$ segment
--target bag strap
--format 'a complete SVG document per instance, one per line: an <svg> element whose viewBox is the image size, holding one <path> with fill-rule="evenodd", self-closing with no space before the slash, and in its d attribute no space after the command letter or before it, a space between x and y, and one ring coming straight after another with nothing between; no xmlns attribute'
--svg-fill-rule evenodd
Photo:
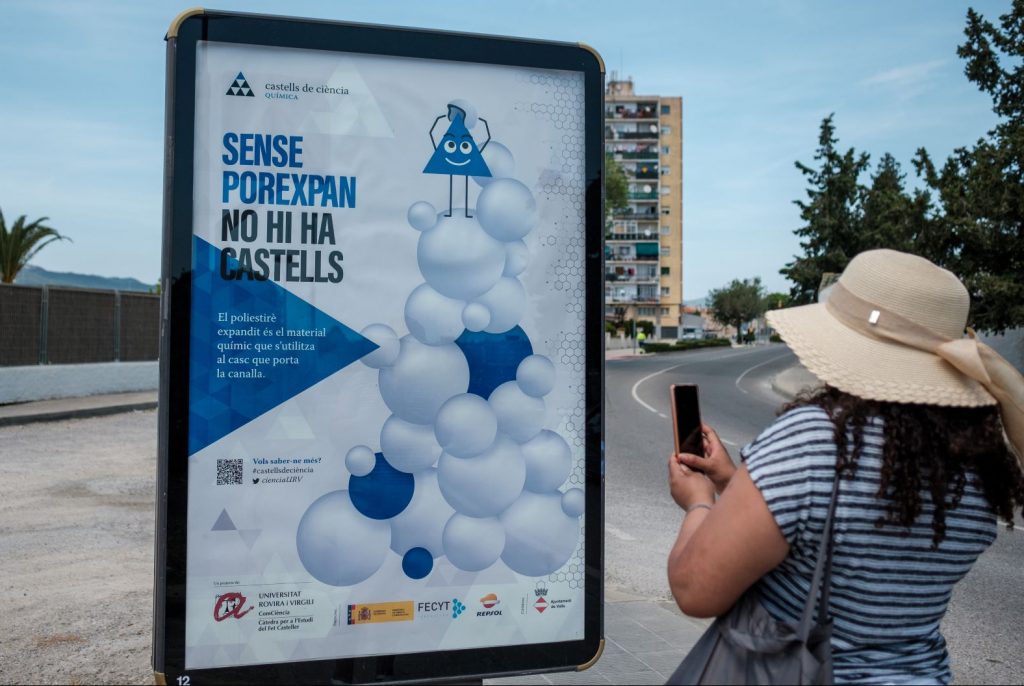
<svg viewBox="0 0 1024 686"><path fill-rule="evenodd" d="M798 628L798 636L805 643L811 631L813 614L820 587L821 599L818 615L818 623L823 624L827 621L830 592L832 568L832 543L835 513L837 505L841 475L837 471L835 478L829 507L821 540L818 547L817 561L811 583L809 595L804 608L800 624Z"/></svg>

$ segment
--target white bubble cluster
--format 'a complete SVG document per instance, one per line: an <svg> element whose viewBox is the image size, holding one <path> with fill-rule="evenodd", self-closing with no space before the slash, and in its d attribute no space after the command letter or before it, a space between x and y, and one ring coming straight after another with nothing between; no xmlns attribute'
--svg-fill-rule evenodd
<svg viewBox="0 0 1024 686"><path fill-rule="evenodd" d="M485 186L497 179L512 177L515 171L515 162L512 153L501 143L490 141L481 153L491 173L491 177L482 177L478 176L472 178L481 186Z"/></svg>
<svg viewBox="0 0 1024 686"><path fill-rule="evenodd" d="M414 486L411 500L400 513L384 521L361 515L345 490L328 493L309 507L300 524L296 542L303 565L316 578L331 585L352 585L368 578L382 565L389 550L400 556L415 548L425 548L434 558L445 556L458 569L475 573L502 560L510 569L527 576L549 575L564 566L576 549L584 506L583 490L565 487L572 468L572 451L562 436L545 426L547 396L555 388L557 369L545 355L532 354L521 361L514 378L496 387L486 399L470 392L470 365L456 341L465 331L504 334L522 323L528 298L519 276L528 268L530 255L524 239L538 223L537 203L530 189L512 176L516 165L511 150L492 140L482 153L493 176L475 179L481 188L472 218L458 208L447 218L426 201L412 203L406 216L410 227L420 232L416 259L425 282L410 292L404 307L405 336L382 324L367 325L361 333L380 347L361 361L378 372L379 394L392 413L380 430L380 451L393 469L412 475ZM366 477L375 469L376 457L371 446L351 447L344 462L353 477ZM459 99L470 130L479 122L474 106Z"/></svg>

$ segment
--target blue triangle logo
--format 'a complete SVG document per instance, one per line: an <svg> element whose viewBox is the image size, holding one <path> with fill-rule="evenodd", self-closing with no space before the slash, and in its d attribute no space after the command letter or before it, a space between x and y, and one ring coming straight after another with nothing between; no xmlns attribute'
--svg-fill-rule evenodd
<svg viewBox="0 0 1024 686"><path fill-rule="evenodd" d="M464 115L461 111L457 111L449 126L424 169L422 173L488 177L492 175L475 142L465 125Z"/></svg>
<svg viewBox="0 0 1024 686"><path fill-rule="evenodd" d="M193 238L193 256L190 353L189 454L195 453L375 350L377 345L271 280L225 280L219 275L222 251L198 237ZM232 272L238 272L238 260L226 257ZM232 330L232 335L218 334L218 330ZM257 343L271 348L257 351Z"/></svg>

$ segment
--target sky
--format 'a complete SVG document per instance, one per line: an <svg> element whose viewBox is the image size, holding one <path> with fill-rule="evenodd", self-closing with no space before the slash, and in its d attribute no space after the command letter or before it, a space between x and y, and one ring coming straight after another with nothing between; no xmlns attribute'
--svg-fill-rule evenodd
<svg viewBox="0 0 1024 686"><path fill-rule="evenodd" d="M920 0L846 2L809 0L650 0L645 3L563 0L522 0L518 2L303 0L285 2L218 0L217 9L320 18L590 43L603 55L608 69L633 78L637 92L684 97L684 298L696 299L736 278L760 276L769 291L788 291L789 285L778 271L801 250L793 231L801 225L795 200L805 197L806 182L793 162L811 163L822 118L834 112L840 145L871 153L873 163L889 151L903 164L910 184L917 184L910 159L923 146L938 160L979 138L996 123L989 98L967 80L955 49L962 40L967 3ZM0 0L5 30L0 49L0 205L8 224L20 215L49 218L48 224L73 239L47 246L32 262L45 269L134 278L155 284L160 272L165 45L163 38L172 18L192 2ZM977 0L969 4L993 21L1009 9L1009 1Z"/></svg>

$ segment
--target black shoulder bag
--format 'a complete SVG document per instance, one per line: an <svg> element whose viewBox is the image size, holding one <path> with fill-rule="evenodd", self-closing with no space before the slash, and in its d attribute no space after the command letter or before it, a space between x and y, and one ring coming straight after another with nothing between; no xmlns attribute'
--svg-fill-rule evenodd
<svg viewBox="0 0 1024 686"><path fill-rule="evenodd" d="M837 473L808 598L799 625L774 620L758 601L754 589L749 589L727 613L719 617L698 641L666 683L672 685L727 684L771 685L778 684L811 685L833 683L831 647L832 624L828 616L832 560L832 539L840 479ZM819 589L821 597L817 621L812 621Z"/></svg>

